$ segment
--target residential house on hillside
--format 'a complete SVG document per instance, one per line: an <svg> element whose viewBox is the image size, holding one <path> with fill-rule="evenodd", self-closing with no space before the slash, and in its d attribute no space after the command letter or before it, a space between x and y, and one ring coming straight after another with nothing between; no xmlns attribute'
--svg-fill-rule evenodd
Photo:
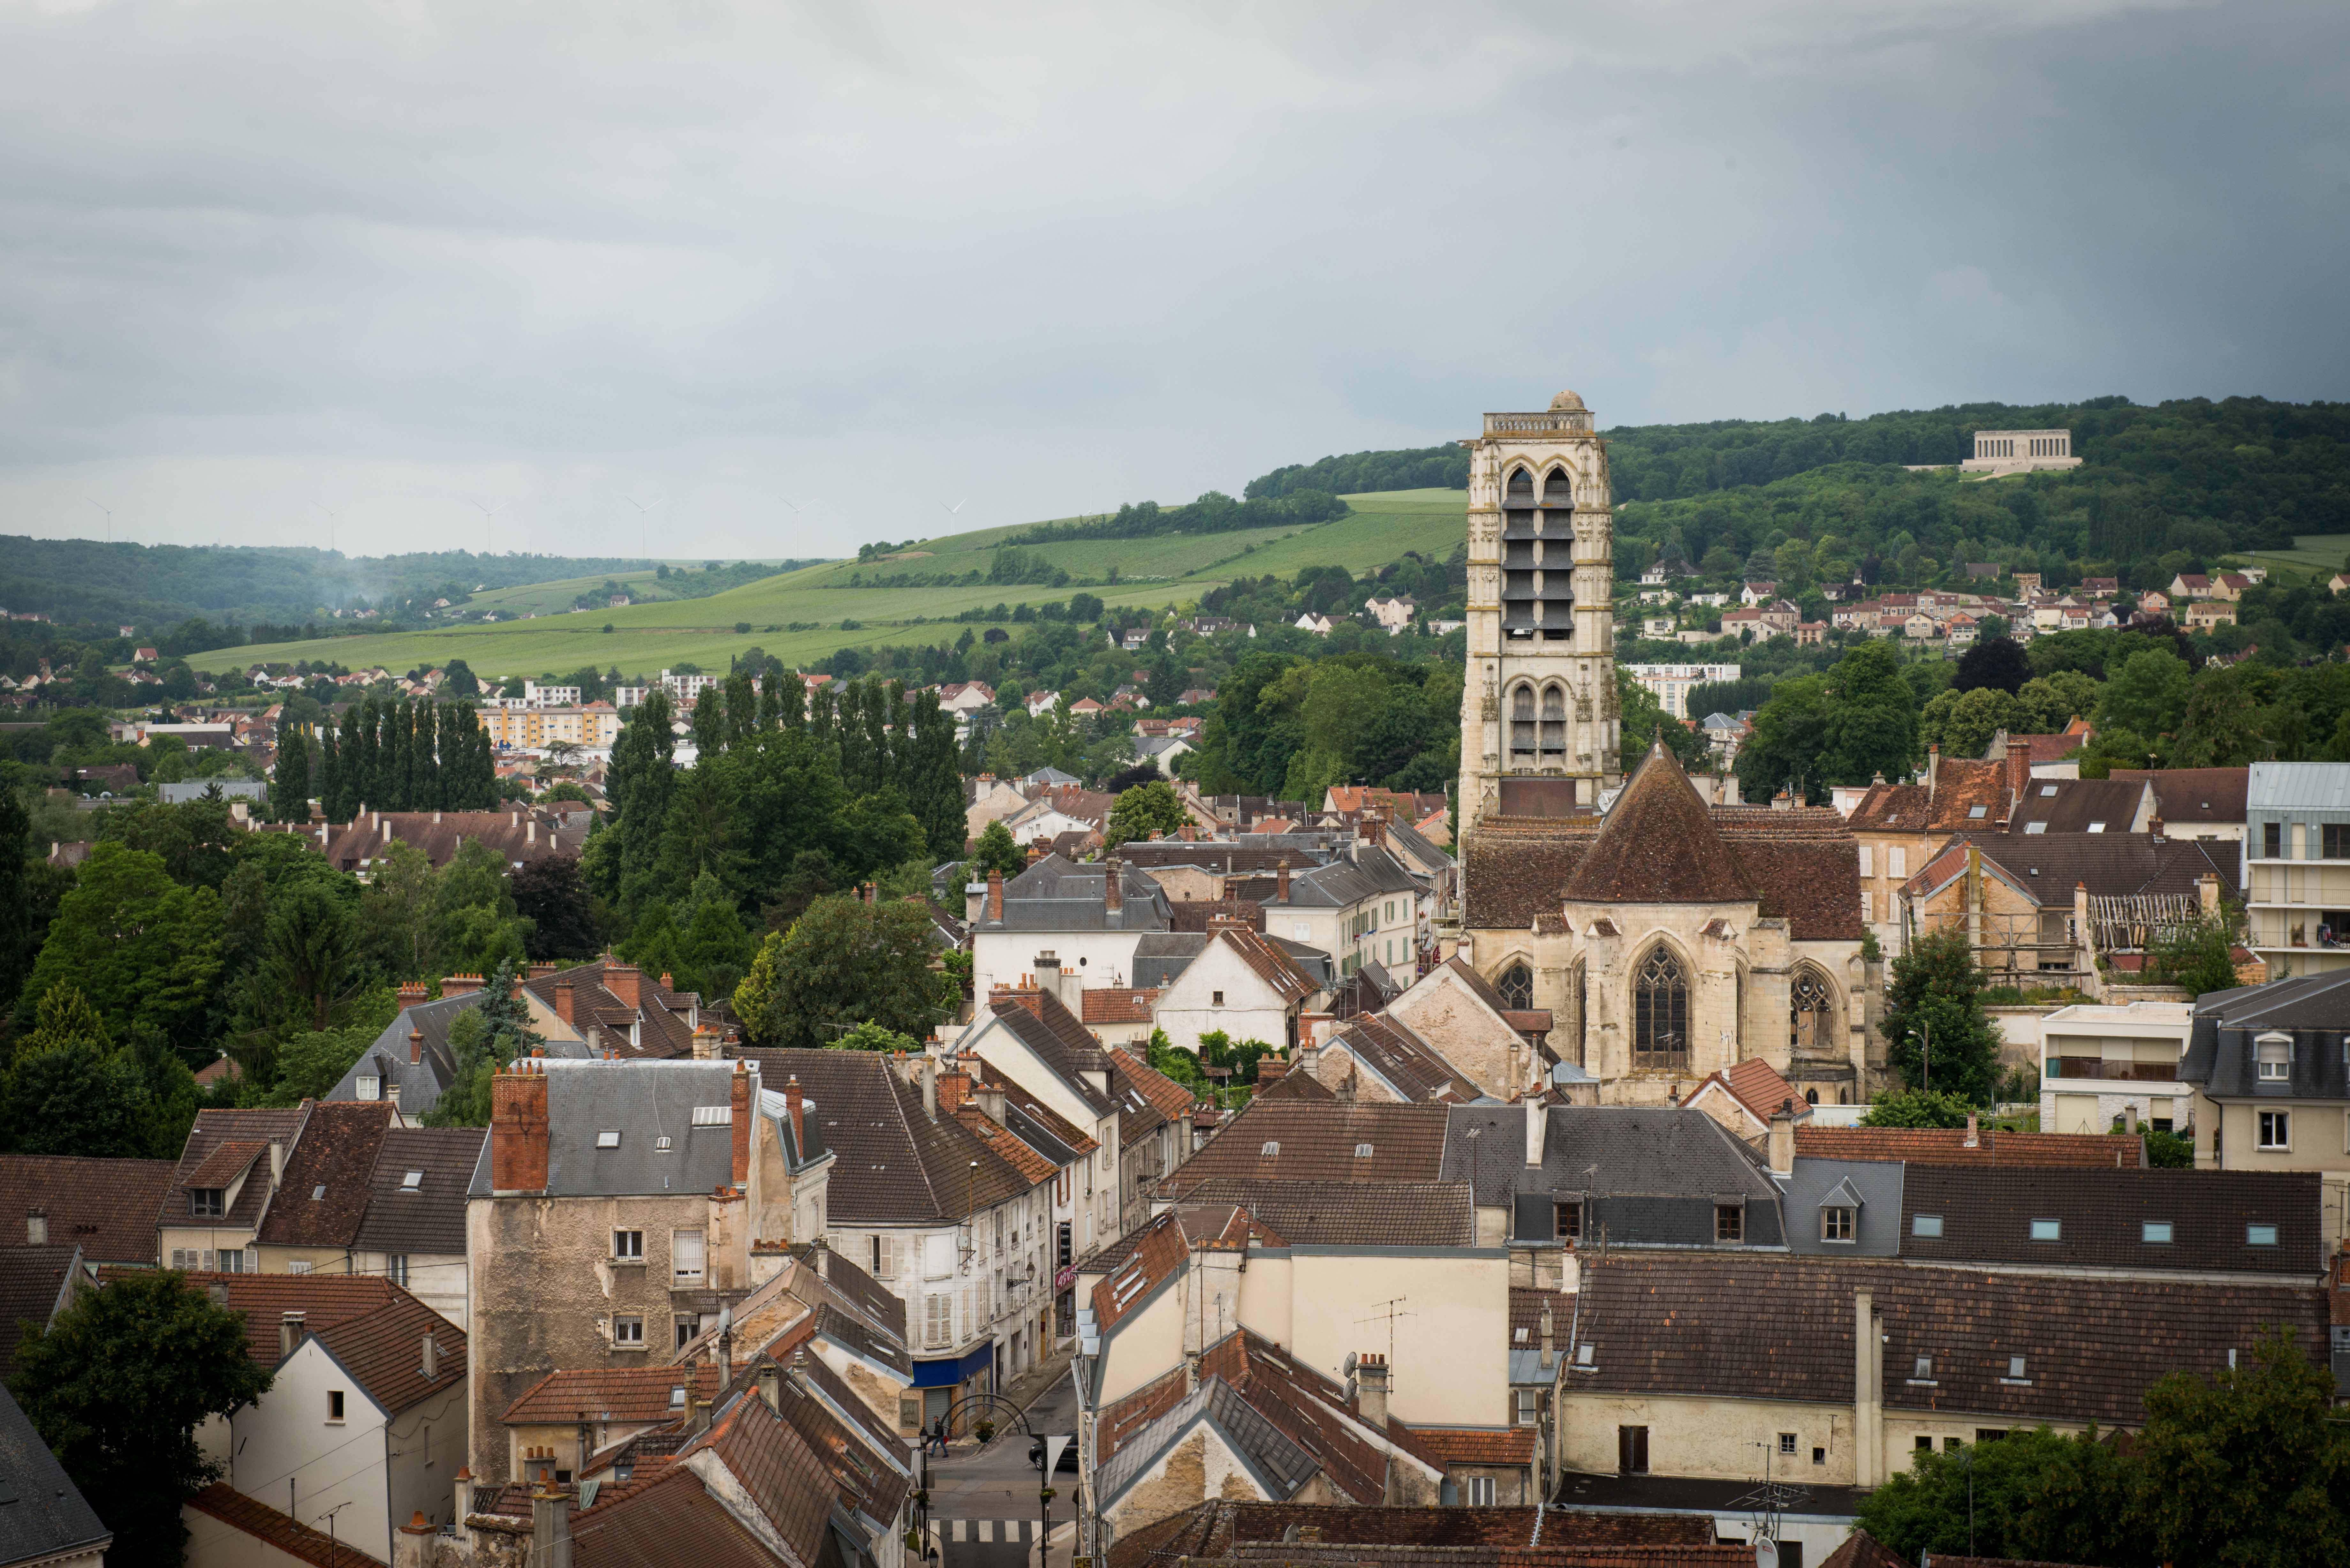
<svg viewBox="0 0 2350 1568"><path fill-rule="evenodd" d="M492 1127L468 1190L467 1254L497 1262L471 1274L469 1319L474 1336L470 1466L485 1483L508 1480L501 1415L529 1383L555 1369L642 1366L687 1341L763 1278L754 1242L783 1244L823 1234L833 1153L818 1120L763 1083L757 1062L563 1060L537 1057L494 1078Z"/></svg>
<svg viewBox="0 0 2350 1568"><path fill-rule="evenodd" d="M1096 987L1122 985L1133 974L1135 948L1143 934L1170 929L1168 897L1148 875L1113 856L1097 864L1075 864L1054 853L1041 857L1009 881L991 872L971 923L974 995L987 996L996 986L1016 982L1043 968L1041 954L1050 953L1055 968L1074 968L1083 983Z"/></svg>
<svg viewBox="0 0 2350 1568"><path fill-rule="evenodd" d="M166 1266L201 1272L249 1272L259 1270L255 1237L307 1112L302 1109L205 1109L199 1110L156 1218L157 1259Z"/></svg>

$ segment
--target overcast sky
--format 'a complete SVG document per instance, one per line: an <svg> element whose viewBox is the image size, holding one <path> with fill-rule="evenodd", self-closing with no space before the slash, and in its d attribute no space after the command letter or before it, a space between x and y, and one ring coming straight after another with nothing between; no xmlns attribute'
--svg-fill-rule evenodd
<svg viewBox="0 0 2350 1568"><path fill-rule="evenodd" d="M441 547L730 556L805 555L1240 485L1276 463L1469 435L1482 410L1537 407L1572 385L1609 425L2091 395L2349 397L2350 5L2127 4L2125 0L1639 0L1638 5L723 5L0 0L0 533L115 535L154 542L327 543L358 554Z"/></svg>

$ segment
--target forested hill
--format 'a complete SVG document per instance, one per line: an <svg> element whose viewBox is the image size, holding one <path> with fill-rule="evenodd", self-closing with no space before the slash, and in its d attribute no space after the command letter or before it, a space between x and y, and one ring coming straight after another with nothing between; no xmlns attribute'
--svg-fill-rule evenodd
<svg viewBox="0 0 2350 1568"><path fill-rule="evenodd" d="M2350 403L2291 404L2253 398L2182 400L2145 408L2116 396L2068 404L2013 405L1986 402L1863 416L1619 427L1607 431L1616 502L1673 501L1785 479L1839 463L1953 464L1971 454L1971 432L1981 428L2068 428L2087 463L2158 487L2167 511L2230 524L2237 514L2266 537L2234 541L2247 546L2287 547L2290 534L2350 531ZM1277 469L1247 483L1243 495L1254 501L1307 489L1333 493L1466 484L1467 451L1450 444L1416 450L1357 452Z"/></svg>
<svg viewBox="0 0 2350 1568"><path fill-rule="evenodd" d="M0 535L0 608L45 612L58 622L132 624L157 628L200 617L217 621L301 623L325 609L364 606L393 615L413 603L493 588L651 569L651 562L620 558L571 558L537 555L476 555L463 551L356 558L310 547L203 547Z"/></svg>

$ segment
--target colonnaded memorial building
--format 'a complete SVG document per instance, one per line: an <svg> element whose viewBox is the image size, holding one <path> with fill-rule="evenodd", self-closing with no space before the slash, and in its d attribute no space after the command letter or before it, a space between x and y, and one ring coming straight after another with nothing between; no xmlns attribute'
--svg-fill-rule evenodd
<svg viewBox="0 0 2350 1568"><path fill-rule="evenodd" d="M1613 651L1612 513L1607 449L1582 399L1568 390L1540 412L1485 414L1482 436L1470 440L1468 660L1462 700L1460 801L1462 953L1516 1007L1550 1010L1553 1052L1596 1081L1602 1103L1658 1104L1687 1097L1706 1076L1748 1059L1765 1060L1814 1104L1864 1100L1883 1076L1882 964L1864 960L1856 841L1832 808L1708 805L1670 753L1651 737L1623 734Z"/></svg>

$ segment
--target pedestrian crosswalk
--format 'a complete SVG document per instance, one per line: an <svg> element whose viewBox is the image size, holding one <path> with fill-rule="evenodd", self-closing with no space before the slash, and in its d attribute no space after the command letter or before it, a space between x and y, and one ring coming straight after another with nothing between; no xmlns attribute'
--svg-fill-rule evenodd
<svg viewBox="0 0 2350 1568"><path fill-rule="evenodd" d="M1035 1518L1010 1520L958 1518L933 1520L931 1527L934 1543L1034 1543L1038 1535L1040 1521ZM1055 1542L1075 1528L1073 1522L1056 1519L1051 1526Z"/></svg>

